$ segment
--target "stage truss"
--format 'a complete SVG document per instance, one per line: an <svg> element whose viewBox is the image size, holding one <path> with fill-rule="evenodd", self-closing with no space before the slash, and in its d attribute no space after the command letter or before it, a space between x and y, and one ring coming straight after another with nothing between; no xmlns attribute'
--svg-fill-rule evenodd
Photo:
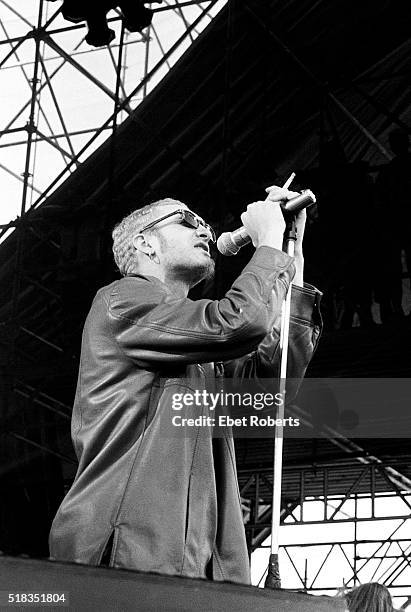
<svg viewBox="0 0 411 612"><path fill-rule="evenodd" d="M397 471L380 461L358 461L358 467L354 470L352 461L320 464L313 467L285 468L284 481L296 480L293 495L285 494L283 501L280 556L280 566L284 587L302 590L309 593L333 595L363 583L374 581L384 584L389 588L397 606L411 603L411 513L410 483ZM246 534L252 558L253 584L264 585L270 546L271 495L272 487L271 469L239 473L246 481L240 492L246 508ZM343 483L346 494L330 494L330 485L339 481ZM307 489L312 489L314 481L319 495L307 495Z"/></svg>
<svg viewBox="0 0 411 612"><path fill-rule="evenodd" d="M145 98L224 5L227 0L188 1L166 0L161 4L153 4L154 17L151 26L142 33L130 33L124 29L119 13L112 11L108 14L109 26L115 30L117 36L111 45L100 48L92 48L85 42L86 24L69 24L60 14L61 5L44 0L27 3L22 0L12 3L0 0L0 85L2 110L0 120L0 189L6 201L0 212L2 238L30 208L36 207L88 157Z"/></svg>

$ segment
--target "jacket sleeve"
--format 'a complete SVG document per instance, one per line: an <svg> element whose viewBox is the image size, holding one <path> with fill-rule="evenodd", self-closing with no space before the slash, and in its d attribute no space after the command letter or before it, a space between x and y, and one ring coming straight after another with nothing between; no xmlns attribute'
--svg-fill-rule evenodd
<svg viewBox="0 0 411 612"><path fill-rule="evenodd" d="M115 284L110 294L108 306L111 328L116 341L125 355L141 366L155 367L161 364L186 364L231 359L245 354L256 348L272 327L295 271L292 258L278 250L268 247L260 247L222 300L193 300L174 296L160 280L141 277L126 278Z"/></svg>
<svg viewBox="0 0 411 612"><path fill-rule="evenodd" d="M292 286L287 371L287 379L294 379L289 397L295 395L298 387L298 380L302 379L319 341L322 328L322 321L319 307L322 294L311 285L305 284L304 287ZM280 333L281 317L277 308L277 315L272 328L259 345L256 350L238 359L229 361L224 364L225 373L229 377L239 379L262 378L273 380L279 378L280 372Z"/></svg>

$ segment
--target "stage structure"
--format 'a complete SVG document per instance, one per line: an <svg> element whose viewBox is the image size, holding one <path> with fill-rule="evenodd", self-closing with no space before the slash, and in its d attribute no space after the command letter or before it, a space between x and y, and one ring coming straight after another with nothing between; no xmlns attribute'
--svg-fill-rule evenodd
<svg viewBox="0 0 411 612"><path fill-rule="evenodd" d="M117 37L111 46L97 51L84 45L85 26L68 24L59 17L57 4L40 0L27 18L19 3L1 2L0 79L19 73L23 89L10 98L0 140L1 188L14 207L11 217L2 221L0 252L0 372L1 376L0 515L0 549L9 554L47 555L47 533L56 508L75 475L76 464L69 436L71 405L75 389L82 324L96 289L116 277L110 250L110 227L137 204L170 194L189 202L220 229L233 229L246 203L261 197L264 187L296 170L300 187L311 187L319 197L319 218L328 218L324 202L336 194L334 177L324 189L330 166L325 154L330 140L337 144L349 169L365 163L367 179L392 157L386 139L391 128L411 126L410 43L411 14L408 6L393 8L383 0L371 4L322 0L304 8L299 0L275 1L171 2L155 5L152 26L144 34L126 34L116 13L109 16ZM297 587L312 592L341 588L341 578L333 572L335 553L346 563L348 586L373 577L392 587L392 593L405 597L411 593L409 569L409 518L411 479L409 440L285 440L283 483L283 523L309 529L318 524L349 526L351 533L327 539L317 563L304 565L304 558L313 558L316 535L283 547ZM410 377L411 328L406 320L398 328L338 329L332 323L328 262L314 240L321 228L313 217L307 237L307 279L325 290L326 331L309 373L316 377ZM269 440L238 440L237 457L250 554L264 546L269 533L272 447ZM219 296L250 255L245 250L234 260L219 263L216 283L207 295ZM355 219L360 211L358 201L337 221L348 233L350 246L357 242ZM65 95L69 86L86 103L80 118ZM363 534L364 524L378 525L372 536ZM378 521L382 519L397 521L391 532ZM176 64L176 57L187 47L187 51ZM345 182L338 181L338 194Z"/></svg>
<svg viewBox="0 0 411 612"><path fill-rule="evenodd" d="M282 522L283 528L282 540L287 541L287 531L291 530L291 542L281 547L282 570L285 575L294 577L290 582L294 587L308 592L335 594L336 588L351 587L369 581L377 581L389 587L393 596L400 598L409 597L409 587L411 580L411 570L409 559L411 549L410 526L411 496L402 492L409 487L402 477L399 482L391 473L392 467L375 460L365 463L363 453L357 456L358 467L354 466L352 460L320 461L315 467L303 464L285 467L283 480L286 484L283 500ZM272 487L271 474L269 468L257 471L241 470L239 476L243 501L249 508L246 518L246 531L250 548L253 554L253 563L263 568L267 565L271 514L270 493ZM315 529L319 525L333 525L332 537L327 539L327 531ZM255 583L264 584L265 574L261 573ZM340 584L336 584L336 567L342 576ZM339 529L339 536L335 537L336 525ZM333 491L330 495L330 482Z"/></svg>
<svg viewBox="0 0 411 612"><path fill-rule="evenodd" d="M1 188L10 194L7 204L7 211L1 211L0 223L2 234L17 223L15 219L6 224L6 217L16 218L45 201L46 197L74 171L138 105L172 67L178 59L225 4L226 0L180 1L168 0L161 5L153 5L154 17L152 24L141 33L130 33L124 28L118 11L111 11L108 16L110 27L116 30L116 39L111 45L96 49L85 43L86 23L72 25L61 16L61 2L53 3L47 0L33 0L33 2L0 2L0 66L4 95L0 127L0 154ZM84 107L82 117L73 107L82 97Z"/></svg>

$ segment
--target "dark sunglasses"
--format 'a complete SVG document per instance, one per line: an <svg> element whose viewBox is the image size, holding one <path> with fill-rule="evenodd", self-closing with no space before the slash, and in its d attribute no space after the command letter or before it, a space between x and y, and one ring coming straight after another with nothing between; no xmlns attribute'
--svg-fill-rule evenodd
<svg viewBox="0 0 411 612"><path fill-rule="evenodd" d="M185 223L196 230L200 225L206 228L211 238L211 240L214 244L216 241L216 236L214 231L212 227L208 224L200 217L191 211L184 209L179 209L171 212L155 220L148 224L144 227L139 230L140 233L155 226L155 225L164 220L175 215L180 215L179 223Z"/></svg>

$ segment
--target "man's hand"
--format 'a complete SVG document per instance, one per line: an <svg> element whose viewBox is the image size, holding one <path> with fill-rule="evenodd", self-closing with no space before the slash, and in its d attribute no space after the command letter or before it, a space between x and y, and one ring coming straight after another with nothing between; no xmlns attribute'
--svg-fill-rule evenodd
<svg viewBox="0 0 411 612"><path fill-rule="evenodd" d="M276 248L280 250L282 249L283 236L285 228L285 222L278 201L258 201L248 205L247 210L241 216L241 220L255 247L268 246Z"/></svg>
<svg viewBox="0 0 411 612"><path fill-rule="evenodd" d="M297 238L295 244L294 251L296 271L293 281L293 284L299 286L303 286L304 264L303 250L302 246L304 234L307 215L306 214L306 209L302 209L296 216L296 228ZM290 191L281 187L274 186L267 189L268 196L267 199L274 202L279 201L289 200L300 195L296 192Z"/></svg>
<svg viewBox="0 0 411 612"><path fill-rule="evenodd" d="M273 186L266 189L267 193L268 193L267 200L274 202L290 200L300 195L300 193L276 186ZM302 209L296 216L296 221L297 239L295 245L295 253L302 256L302 243L304 234L306 219L306 210Z"/></svg>
<svg viewBox="0 0 411 612"><path fill-rule="evenodd" d="M268 194L267 199L263 201L254 202L247 207L247 211L241 215L241 219L256 248L260 246L270 246L282 250L283 237L285 226L284 218L279 203L282 201L295 197L300 194L275 185L266 190Z"/></svg>
<svg viewBox="0 0 411 612"><path fill-rule="evenodd" d="M283 243L283 236L285 228L285 221L279 203L297 197L300 193L276 186L272 186L266 190L268 194L267 199L263 201L254 202L247 207L247 211L241 215L241 219L256 248L263 245L273 247L281 250ZM306 210L302 209L296 216L296 221L297 239L295 245L295 257L303 262L303 256L302 245L306 220Z"/></svg>
<svg viewBox="0 0 411 612"><path fill-rule="evenodd" d="M265 190L267 193L267 200L272 201L284 201L289 200L296 197L301 194L298 192L291 191L285 188L277 186L270 186Z"/></svg>

